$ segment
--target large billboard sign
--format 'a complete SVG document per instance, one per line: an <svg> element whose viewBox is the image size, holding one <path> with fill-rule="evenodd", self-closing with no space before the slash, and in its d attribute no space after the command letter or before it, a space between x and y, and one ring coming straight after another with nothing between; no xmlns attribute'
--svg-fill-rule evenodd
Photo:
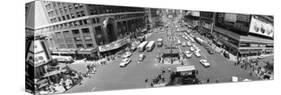
<svg viewBox="0 0 281 95"><path fill-rule="evenodd" d="M265 36L272 37L273 37L274 33L274 29L273 24L267 23L261 20L256 16L253 16L251 20L250 27L250 28L249 32Z"/></svg>
<svg viewBox="0 0 281 95"><path fill-rule="evenodd" d="M27 52L26 61L32 64L34 64L35 68L36 67L46 63L51 60L50 57L50 56L47 49L46 45L43 44L45 44L44 41L36 40L34 41L32 41Z"/></svg>

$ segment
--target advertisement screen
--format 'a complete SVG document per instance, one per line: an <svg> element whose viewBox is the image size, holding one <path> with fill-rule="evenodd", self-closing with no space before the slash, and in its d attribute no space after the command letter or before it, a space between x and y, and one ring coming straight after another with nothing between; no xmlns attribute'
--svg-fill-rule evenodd
<svg viewBox="0 0 281 95"><path fill-rule="evenodd" d="M200 16L200 12L198 11L192 11L191 14L193 16L199 17Z"/></svg>
<svg viewBox="0 0 281 95"><path fill-rule="evenodd" d="M232 13L226 13L224 17L224 21L231 22L236 22L237 20L237 15Z"/></svg>
<svg viewBox="0 0 281 95"><path fill-rule="evenodd" d="M257 16L253 16L251 20L250 27L250 28L249 32L265 36L272 37L273 37L274 33L274 29L273 25L262 21L257 18Z"/></svg>

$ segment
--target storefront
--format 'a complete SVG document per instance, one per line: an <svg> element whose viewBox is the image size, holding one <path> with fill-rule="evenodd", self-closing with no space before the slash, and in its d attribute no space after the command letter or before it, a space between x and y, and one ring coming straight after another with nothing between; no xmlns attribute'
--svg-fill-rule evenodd
<svg viewBox="0 0 281 95"><path fill-rule="evenodd" d="M51 51L51 55L65 56L69 56L76 57L77 51L77 49L55 49Z"/></svg>
<svg viewBox="0 0 281 95"><path fill-rule="evenodd" d="M77 58L79 59L83 58L87 58L87 60L95 60L99 59L98 51L97 48L89 48L85 49L79 49L77 52Z"/></svg>
<svg viewBox="0 0 281 95"><path fill-rule="evenodd" d="M126 48L124 47L128 45L128 43L127 39L121 39L116 41L110 43L110 44L99 46L99 52L102 57L109 56L116 53L121 50Z"/></svg>

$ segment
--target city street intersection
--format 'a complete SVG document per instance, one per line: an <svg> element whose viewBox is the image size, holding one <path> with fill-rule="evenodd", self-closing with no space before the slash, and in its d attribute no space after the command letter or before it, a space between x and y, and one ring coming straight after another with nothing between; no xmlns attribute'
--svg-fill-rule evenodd
<svg viewBox="0 0 281 95"><path fill-rule="evenodd" d="M168 50L163 47L155 47L152 52L145 52L147 51L141 52L135 51L130 58L133 61L125 67L121 68L119 65L122 59L117 59L110 62L105 65L97 67L97 72L91 75L91 78L87 78L83 81L81 85L76 86L66 92L78 92L95 91L114 90L121 89L125 89L144 88L151 87L149 84L163 69L174 68L182 64L166 64L158 63L156 57L160 52ZM259 80L257 79L259 78L254 75L251 76L248 71L235 66L233 61L231 61L220 54L219 53L209 54L204 47L196 43L193 44L200 48L200 52L201 56L200 58L195 57L193 53L192 58L184 60L184 65L193 65L198 71L197 77L202 83L206 83L207 80L209 80L209 83L222 82L232 82L232 76L235 76L241 79ZM148 34L146 41L155 41L159 38L163 39L164 46L171 44L170 38L169 40L166 32L162 31L154 31L150 33L152 34ZM82 72L86 72L86 64L70 64L70 67L77 70ZM181 32L173 32L175 36L176 40L180 40L182 42L187 41L180 36L184 34ZM206 68L201 64L199 62L200 59L207 59L211 66L208 68ZM184 52L185 50L189 50L189 47L178 46L180 49L173 49L173 51ZM137 61L139 58L139 54L143 54L146 56L143 62L138 64ZM148 79L147 83L144 81Z"/></svg>

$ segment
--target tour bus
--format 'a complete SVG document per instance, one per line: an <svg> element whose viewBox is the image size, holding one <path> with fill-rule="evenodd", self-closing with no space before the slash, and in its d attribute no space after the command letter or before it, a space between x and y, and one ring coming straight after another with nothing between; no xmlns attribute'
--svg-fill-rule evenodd
<svg viewBox="0 0 281 95"><path fill-rule="evenodd" d="M146 41L142 42L140 45L139 43L138 50L139 52L143 52L145 49L148 42L149 41Z"/></svg>
<svg viewBox="0 0 281 95"><path fill-rule="evenodd" d="M163 45L163 39L159 38L158 40L157 38L157 45L158 47L162 47Z"/></svg>
<svg viewBox="0 0 281 95"><path fill-rule="evenodd" d="M204 43L204 40L198 37L196 37L195 40L200 44Z"/></svg>
<svg viewBox="0 0 281 95"><path fill-rule="evenodd" d="M155 45L155 41L149 41L149 42L146 46L146 48L147 52L152 51L154 49Z"/></svg>
<svg viewBox="0 0 281 95"><path fill-rule="evenodd" d="M187 37L188 37L193 44L195 41L192 37L188 35Z"/></svg>
<svg viewBox="0 0 281 95"><path fill-rule="evenodd" d="M52 59L55 59L59 62L67 63L71 63L74 62L73 58L70 56L52 56Z"/></svg>

